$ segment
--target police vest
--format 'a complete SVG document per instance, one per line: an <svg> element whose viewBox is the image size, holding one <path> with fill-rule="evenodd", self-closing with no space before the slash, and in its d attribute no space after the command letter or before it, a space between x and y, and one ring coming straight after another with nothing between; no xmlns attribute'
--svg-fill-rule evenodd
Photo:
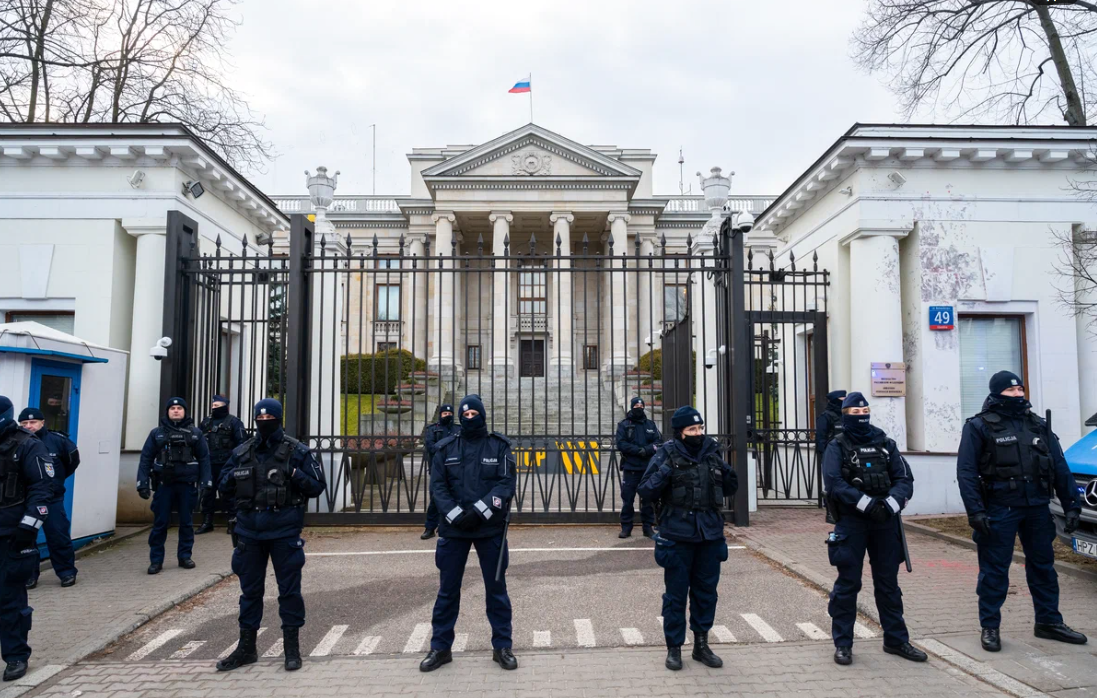
<svg viewBox="0 0 1097 698"><path fill-rule="evenodd" d="M215 460L224 462L231 453L233 448L234 429L231 418L225 418L219 424L214 424L210 421L206 423L206 437L211 456Z"/></svg>
<svg viewBox="0 0 1097 698"><path fill-rule="evenodd" d="M648 426L648 419L643 422L638 424L634 422L631 423L627 426L625 431L626 435L626 441L636 444L635 437L638 430L642 433L654 432Z"/></svg>
<svg viewBox="0 0 1097 698"><path fill-rule="evenodd" d="M853 444L845 433L839 433L835 438L842 451L841 473L844 480L866 495L880 497L888 495L892 485L889 470L890 458L889 439L882 438L867 444Z"/></svg>
<svg viewBox="0 0 1097 698"><path fill-rule="evenodd" d="M158 438L161 448L156 462L165 470L172 470L178 466L196 462L194 447L198 437L189 429L183 430L179 429L163 429Z"/></svg>
<svg viewBox="0 0 1097 698"><path fill-rule="evenodd" d="M990 480L1007 481L1021 479L1028 481L1050 480L1051 458L1045 427L1032 412L1025 413L1020 431L996 412L986 411L978 415L988 427L991 439L980 456L979 465L980 476Z"/></svg>
<svg viewBox="0 0 1097 698"><path fill-rule="evenodd" d="M237 464L233 472L236 485L236 509L253 510L278 509L298 506L306 502L305 498L293 488L290 480L293 470L289 463L300 442L287 436L283 436L282 442L276 447L271 457L263 463L259 462L254 451L256 439L252 438L233 451Z"/></svg>
<svg viewBox="0 0 1097 698"><path fill-rule="evenodd" d="M668 505L675 508L690 510L712 510L721 511L723 504L723 475L720 463L714 454L710 454L699 464L688 459L676 449L671 449L670 458L672 464L671 481L671 492Z"/></svg>
<svg viewBox="0 0 1097 698"><path fill-rule="evenodd" d="M31 434L21 429L15 429L0 445L0 485L2 489L0 493L0 508L13 506L23 503L26 497L26 485L18 455L18 450L22 443L31 438L35 438Z"/></svg>

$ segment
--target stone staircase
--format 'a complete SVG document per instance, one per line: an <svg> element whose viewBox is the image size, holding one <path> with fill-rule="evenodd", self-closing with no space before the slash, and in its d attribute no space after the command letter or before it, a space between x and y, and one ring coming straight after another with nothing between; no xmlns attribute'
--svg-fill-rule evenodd
<svg viewBox="0 0 1097 698"><path fill-rule="evenodd" d="M562 435L582 438L607 437L614 434L617 422L623 418L625 408L615 396L612 386L598 379L597 374L581 374L572 377L551 375L544 378L485 377L478 381L474 374L467 379L467 389L471 392L478 392L483 400L494 422L493 430L516 436Z"/></svg>

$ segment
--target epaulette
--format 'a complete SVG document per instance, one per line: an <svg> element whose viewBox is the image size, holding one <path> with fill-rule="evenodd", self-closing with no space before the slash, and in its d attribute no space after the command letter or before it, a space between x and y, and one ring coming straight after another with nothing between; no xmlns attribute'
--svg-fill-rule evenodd
<svg viewBox="0 0 1097 698"><path fill-rule="evenodd" d="M446 437L441 440L435 445L435 449L439 450L453 442L460 437L460 433L456 434L452 434Z"/></svg>
<svg viewBox="0 0 1097 698"><path fill-rule="evenodd" d="M497 432L491 432L490 435L502 440L509 448L512 444L511 440L506 436L501 433Z"/></svg>

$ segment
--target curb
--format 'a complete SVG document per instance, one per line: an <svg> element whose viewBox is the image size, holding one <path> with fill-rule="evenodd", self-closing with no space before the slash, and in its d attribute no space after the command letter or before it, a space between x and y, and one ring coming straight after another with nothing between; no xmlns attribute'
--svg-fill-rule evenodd
<svg viewBox="0 0 1097 698"><path fill-rule="evenodd" d="M91 554L100 552L120 543L145 533L151 529L151 525L146 525L121 535L114 535L106 536L96 539L88 544L83 546L75 551L75 559L78 560ZM40 561L40 572L44 572L52 570L52 561L48 558Z"/></svg>
<svg viewBox="0 0 1097 698"><path fill-rule="evenodd" d="M904 518L904 526L909 530L973 550L978 550L974 541L933 529ZM1093 572L1069 562L1056 560L1053 565L1058 572L1070 576L1097 582L1097 572ZM1024 552L1014 550L1013 555L1013 562L1024 565L1026 561Z"/></svg>

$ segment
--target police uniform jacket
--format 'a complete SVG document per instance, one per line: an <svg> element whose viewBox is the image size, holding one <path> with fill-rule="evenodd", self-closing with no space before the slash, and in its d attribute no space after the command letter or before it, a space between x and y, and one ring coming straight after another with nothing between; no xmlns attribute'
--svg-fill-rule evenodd
<svg viewBox="0 0 1097 698"><path fill-rule="evenodd" d="M286 465L288 486L300 502L282 507L269 507L258 509L248 506L237 494L237 473L247 451L251 449L258 467L269 465L276 455L278 448L286 437L281 428L264 441L257 435L237 448L223 469L218 491L227 499L235 499L237 506L235 531L237 535L258 540L269 540L298 536L303 528L305 508L308 500L322 494L327 487L322 469L314 456L304 444L297 442L293 444Z"/></svg>
<svg viewBox="0 0 1097 698"><path fill-rule="evenodd" d="M65 481L68 477L74 474L80 463L80 456L77 446L66 434L56 431L51 431L44 425L35 435L45 446L53 463L54 473L52 478L56 500L63 498L66 492Z"/></svg>
<svg viewBox="0 0 1097 698"><path fill-rule="evenodd" d="M1076 496L1076 484L1067 464L1057 437L1047 429L1046 421L1030 411L1018 416L996 408L1001 403L991 394L984 403L983 411L965 423L958 452L957 477L961 494L968 516L984 512L989 502L1005 506L1042 506L1048 504L1053 489L1065 511L1081 508ZM1043 445L1038 444L1033 450L1046 460L1047 471L1034 473L1034 477L1019 476L1013 479L993 477L981 478L980 466L988 460L1001 439L1001 453L1006 457L1021 452L1017 441L1027 441L1025 451L1036 438L1042 439ZM992 430L988 420L994 423L996 428Z"/></svg>
<svg viewBox="0 0 1097 698"><path fill-rule="evenodd" d="M662 443L663 439L654 421L647 419L637 421L630 418L626 418L618 423L615 441L617 450L622 453L621 470L645 472L655 453L657 446Z"/></svg>
<svg viewBox="0 0 1097 698"><path fill-rule="evenodd" d="M446 538L489 538L501 533L509 510L509 501L515 492L516 466L509 439L500 434L492 433L478 439L471 439L462 433L447 437L438 443L431 470L431 493L441 517L439 535ZM480 523L474 530L461 530L451 524L470 507L480 519Z"/></svg>
<svg viewBox="0 0 1097 698"><path fill-rule="evenodd" d="M683 542L698 542L723 539L724 520L722 512L723 499L734 496L738 486L736 473L719 457L717 442L707 437L696 457L692 456L679 440L670 440L663 444L653 458L638 487L641 498L653 501L659 498L663 503L659 526L659 535L668 539ZM674 492L687 469L708 467L703 481L713 487L711 506L676 506L675 501L684 493Z"/></svg>
<svg viewBox="0 0 1097 698"><path fill-rule="evenodd" d="M424 436L424 445L427 456L428 467L430 466L436 453L439 442L450 436L457 434L461 432L461 425L455 420L448 425L444 425L439 422L433 423L426 428L426 432Z"/></svg>
<svg viewBox="0 0 1097 698"><path fill-rule="evenodd" d="M12 536L16 529L35 531L40 530L48 514L48 504L54 499L54 482L55 467L44 444L28 431L17 425L12 425L0 437L0 466L6 470L1 475L3 487L0 491L0 537ZM8 467L12 468L14 486L9 497L9 488L5 485L9 479Z"/></svg>
<svg viewBox="0 0 1097 698"><path fill-rule="evenodd" d="M206 439L210 454L211 465L215 468L215 478L219 480L220 470L232 455L232 451L243 443L247 437L245 433L244 426L240 419L231 414L219 419L208 417L202 421L199 427Z"/></svg>
<svg viewBox="0 0 1097 698"><path fill-rule="evenodd" d="M815 441L817 457L821 458L830 442L833 438L840 422L842 398L832 399L828 397L828 403L824 411L816 418L816 432Z"/></svg>
<svg viewBox="0 0 1097 698"><path fill-rule="evenodd" d="M151 431L141 451L137 479L137 489L150 489L151 477L153 473L159 475L161 484L172 484L179 483L188 484L201 483L203 487L213 486L209 453L206 441L202 433L188 417L180 421L177 425L164 416L158 426ZM192 457L188 463L176 463L174 468L168 471L163 468L162 458L173 433L182 433L188 435L191 446Z"/></svg>
<svg viewBox="0 0 1097 698"><path fill-rule="evenodd" d="M872 434L867 440L861 441L844 434L844 438L832 440L825 452L823 463L823 486L832 502L836 501L842 524L866 528L893 525L887 522L878 525L868 518L867 511L874 498L883 500L896 513L902 510L913 494L913 475L894 442L880 428L872 427ZM843 460L847 457L842 444L843 439L852 448L875 446L881 448L887 455L886 469L890 485L885 492L866 493L847 480L842 474Z"/></svg>

